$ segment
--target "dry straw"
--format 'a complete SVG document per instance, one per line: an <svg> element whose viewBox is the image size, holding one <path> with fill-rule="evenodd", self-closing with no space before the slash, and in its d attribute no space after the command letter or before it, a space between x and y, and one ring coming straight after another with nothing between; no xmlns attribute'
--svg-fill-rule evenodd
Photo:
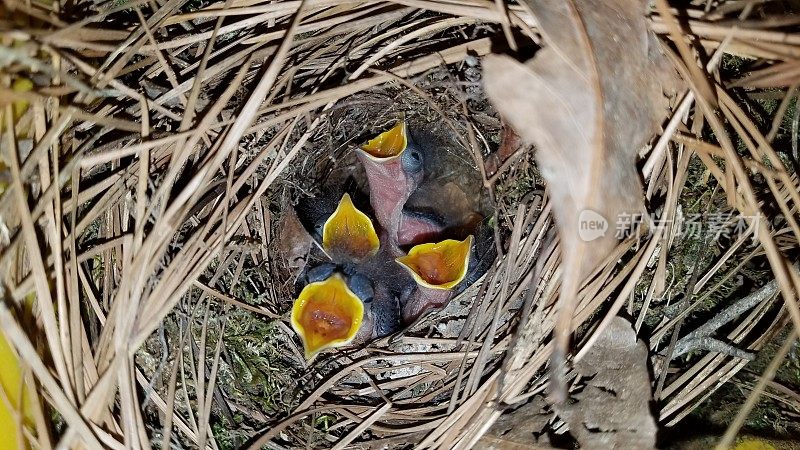
<svg viewBox="0 0 800 450"><path fill-rule="evenodd" d="M329 157L310 147L331 130L332 117L347 104L393 88L439 116L477 167L499 210L494 221L507 244L490 272L446 308L399 335L372 344L364 351L341 352L324 364L308 368L293 403L283 415L267 416L238 443L251 448L312 445L342 448L359 442L374 447L412 442L423 448L471 448L508 407L543 391L560 265L547 198L537 193L514 198L511 189L529 157L516 154L493 175L483 165L498 129L490 114L469 110L467 88L448 75L432 86L430 75L463 70L465 61L499 49L540 43L535 20L524 6L473 0L405 0L378 2L228 0L209 4L182 0L110 2L26 2L6 0L0 6L0 90L3 194L0 203L4 297L0 317L3 334L19 357L24 393L40 400L20 409L5 391L4 406L12 406L17 429L32 448L167 448L170 441L189 447L221 448L219 430L212 426L228 405L217 378L224 365L226 318L237 308L285 330L287 287L276 282L262 293L262 304L249 303L217 283L224 275L239 280L246 260L275 268L274 239L279 216L264 199L296 194L297 167L317 166ZM767 260L776 281L752 309L736 317L721 338L738 349L756 352L787 326L800 327L797 295L800 277L785 255L797 247L800 183L772 144L797 93L800 37L770 19L750 18L752 2L729 1L677 11L661 0L649 20L654 30L678 51L669 55L690 88L680 95L664 132L642 156L648 200L661 199L663 218L678 218L692 164L699 160L735 213L752 218L748 235L724 243L713 263L692 273L678 313L662 318L646 335L652 346L661 423L674 424L746 365L746 355L705 348L675 363L679 373L669 372L671 357L690 313L753 260ZM642 301L628 308L641 331L666 286L669 253L682 241L672 225L622 243L580 291L574 324L579 331L578 358L609 318L642 292ZM172 331L160 373L142 367L143 346L165 332L164 319L180 309L184 326ZM772 95L780 104L767 128L758 126L748 102L752 93ZM775 372L772 364L757 384L726 438L729 443ZM757 60L754 70L735 81L717 69L730 56ZM287 340L286 351L301 361L296 341ZM444 106L440 89L458 93ZM320 417L335 417L333 426L316 426ZM797 142L796 107L790 139ZM241 244L244 236L260 245Z"/></svg>

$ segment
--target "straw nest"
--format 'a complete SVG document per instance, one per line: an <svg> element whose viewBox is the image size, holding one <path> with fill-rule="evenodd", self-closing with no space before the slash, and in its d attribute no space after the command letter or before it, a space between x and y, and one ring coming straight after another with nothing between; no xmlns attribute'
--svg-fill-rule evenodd
<svg viewBox="0 0 800 450"><path fill-rule="evenodd" d="M33 400L19 409L15 423L33 447L142 448L157 446L228 448L418 445L433 448L470 448L505 411L543 392L558 288L559 255L545 189L527 147L514 146L481 88L480 56L507 48L509 32L524 50L537 48L536 19L522 6L470 0L369 2L231 0L213 3L192 1L22 2L8 0L0 6L0 104L2 108L2 257L4 297L0 318L3 334L18 356L23 383L18 392ZM717 83L718 112L730 137L709 134L693 89L679 94L664 133L642 152L646 193L654 211L725 214L730 224L755 211L765 214L758 227L736 237L679 235L670 228L623 242L581 290L575 321L578 350L608 313L624 306L651 350L658 419L673 426L746 365L749 351L758 351L790 322L800 323L796 296L787 296L799 282L785 255L794 253L798 240L797 119L795 100L800 39L743 1L682 9L683 31ZM325 354L308 367L287 321L297 267L283 213L301 196L314 195L331 172L353 170L351 148L401 115L441 137L444 147L470 165L491 199L501 255L487 274L450 304L401 333L359 348ZM750 308L730 315L720 336L732 349L698 347L672 360L678 339L717 319L727 305L755 296ZM749 179L737 179L736 189L750 193L727 205L727 167L746 166ZM677 37L655 12L647 21L666 43ZM752 405L731 425L734 434ZM764 391L758 382L751 399Z"/></svg>

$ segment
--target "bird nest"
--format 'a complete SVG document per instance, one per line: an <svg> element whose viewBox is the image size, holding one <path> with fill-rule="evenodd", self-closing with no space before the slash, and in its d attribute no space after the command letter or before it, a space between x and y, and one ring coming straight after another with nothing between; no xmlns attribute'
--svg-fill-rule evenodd
<svg viewBox="0 0 800 450"><path fill-rule="evenodd" d="M471 448L488 433L499 438L505 432L491 427L507 412L545 392L562 263L549 200L531 150L504 124L482 90L481 57L513 47L532 54L541 43L533 14L518 4L503 10L490 2L399 1L395 2L263 1L169 2L4 2L0 31L3 195L0 199L4 298L0 323L19 388L4 397L14 412L12 431L42 449L56 444L117 448L173 445L177 448L392 447ZM696 87L677 96L662 133L641 152L645 190L652 210L727 215L727 227L754 210L753 198L728 206L718 162L744 161L760 200L767 203L764 227L736 236L681 236L669 228L622 240L580 289L572 322L577 352L623 307L650 349L657 421L673 426L734 375L790 321L785 311L797 311L795 299L776 300L777 292L792 280L772 280L770 265L797 246L797 177L781 165L792 158L772 151L792 138L783 118L793 98L792 78L775 75L800 43L755 24L742 33L730 19L741 12L739 2L724 2L713 11L686 10L687 34L700 49L719 49L725 66L717 74L736 95L719 102L740 153L725 153L706 131L702 112L692 114ZM362 346L337 348L307 362L288 316L310 244L289 214L299 199L319 195L321 185L359 171L351 150L401 118L435 136L455 169L469 173L486 199L499 255L486 274L446 305L400 331ZM666 42L673 38L669 20L654 12L647 22ZM762 98L774 103L760 116L747 106Z"/></svg>

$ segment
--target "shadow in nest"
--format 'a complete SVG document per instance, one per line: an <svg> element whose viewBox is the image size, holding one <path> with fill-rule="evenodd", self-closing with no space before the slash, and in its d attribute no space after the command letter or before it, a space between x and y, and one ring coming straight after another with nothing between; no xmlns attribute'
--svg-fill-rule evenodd
<svg viewBox="0 0 800 450"><path fill-rule="evenodd" d="M346 186L362 194L361 205L368 194L367 176L354 151L372 137L390 128L400 120L405 120L412 138L433 150L425 164L428 170L419 188L407 201L408 208L453 218L461 225L446 229L446 237L461 238L481 227L490 231L482 236L484 244L475 253L483 263L482 273L494 265L496 254L495 237L507 237L511 231L499 224L491 194L483 182L480 170L469 147L477 144L481 158L499 141L500 123L479 92L471 92L471 113L479 109L480 123L460 115L459 100L435 87L425 93L433 97L424 98L404 88L389 85L342 100L329 111L319 131L307 146L296 167L286 171L283 186L271 199L275 240L269 250L286 264L286 239L281 238L282 216L294 214L294 205L304 199L327 195L330 190ZM296 411L303 411L312 405L327 404L329 412L287 423L297 425L305 424L326 434L330 426L349 411L335 405L363 404L366 409L390 396L392 401L419 405L445 402L452 394L452 385L442 386L441 377L430 377L430 370L445 372L458 371L463 349L464 341L475 330L467 326L480 308L475 298L482 286L476 277L463 285L462 290L444 308L427 312L409 326L404 326L388 336L355 346L341 347L321 353L309 364L304 360L302 343L289 327L281 327L287 348L291 347L299 373ZM318 244L309 244L308 259L292 267L284 266L277 271L285 288L272 309L287 318L293 302L304 283L303 278L306 269L324 261L325 255L313 250ZM512 305L498 317L497 328L511 323L518 305ZM447 77L433 72L424 79L430 85L447 86ZM475 126L478 136L470 142L468 127ZM283 431L293 434L307 428L290 426ZM488 275L497 281L498 274L490 270ZM298 439L313 441L313 437L304 435ZM482 311L481 318L493 317ZM445 107L443 99L452 103Z"/></svg>

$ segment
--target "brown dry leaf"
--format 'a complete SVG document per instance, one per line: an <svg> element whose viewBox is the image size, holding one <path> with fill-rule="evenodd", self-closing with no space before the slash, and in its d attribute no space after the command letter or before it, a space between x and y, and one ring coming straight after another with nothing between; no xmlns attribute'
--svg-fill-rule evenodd
<svg viewBox="0 0 800 450"><path fill-rule="evenodd" d="M280 254L286 262L289 269L295 278L302 272L305 267L308 255L311 249L313 242L313 238L306 230L300 221L293 207L288 202L283 206L278 228L279 232L277 244L277 248Z"/></svg>
<svg viewBox="0 0 800 450"><path fill-rule="evenodd" d="M565 422L571 435L583 449L651 449L655 447L657 426L650 410L650 402L652 398L650 372L648 368L648 349L644 342L638 340L630 322L620 317L615 317L586 356L577 363L575 369L580 378L587 380L574 396L576 402L555 407L555 414ZM509 450L527 448L561 448L553 445L545 431L555 420L553 410L547 405L542 397L536 396L528 403L511 412L504 413L487 433L478 443L477 448L488 450ZM557 435L561 433L561 426L555 426L553 430Z"/></svg>
<svg viewBox="0 0 800 450"><path fill-rule="evenodd" d="M647 30L644 3L638 0L614 0L599 2L584 0L562 1L528 0L524 2L534 14L544 37L544 46L531 61L522 63L508 56L490 55L484 59L484 80L487 94L498 110L523 139L537 146L537 160L548 183L562 244L563 274L553 362L556 401L564 401L563 363L569 344L576 293L581 281L608 253L617 243L615 232L618 220L643 211L642 191L635 165L636 155L658 128L667 111L662 85L669 91L675 84L675 75L658 49L655 37Z"/></svg>
<svg viewBox="0 0 800 450"><path fill-rule="evenodd" d="M510 127L503 122L500 137L500 143L497 151L493 152L485 161L485 169L488 175L495 175L500 166L519 151L523 151L528 145L523 142L518 134Z"/></svg>
<svg viewBox="0 0 800 450"><path fill-rule="evenodd" d="M657 427L650 410L651 392L650 374L647 366L648 354L647 346L642 341L638 341L630 322L620 317L615 317L586 356L577 363L575 368L579 374L591 378L582 391L575 395L576 403L556 407L558 415L568 424L571 433L583 448L655 449Z"/></svg>

